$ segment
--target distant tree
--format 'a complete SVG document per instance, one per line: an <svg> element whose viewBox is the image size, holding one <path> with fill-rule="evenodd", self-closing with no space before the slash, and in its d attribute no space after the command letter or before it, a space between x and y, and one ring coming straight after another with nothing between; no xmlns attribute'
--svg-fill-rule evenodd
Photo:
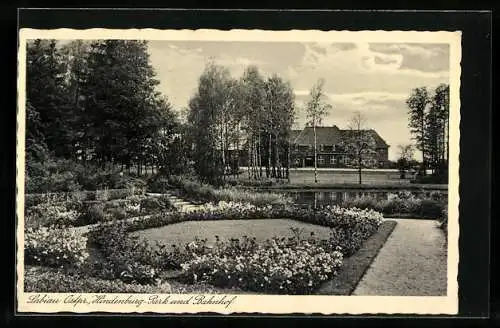
<svg viewBox="0 0 500 328"><path fill-rule="evenodd" d="M265 111L267 114L267 121L265 125L265 133L261 134L264 140L263 145L267 145L267 151L265 157L267 157L266 175L269 177L278 178L288 177L289 173L289 138L294 118L295 111L294 102L295 97L292 89L290 83L285 81L275 74L267 79L266 84L266 92ZM283 175L283 163L286 163L286 171Z"/></svg>
<svg viewBox="0 0 500 328"><path fill-rule="evenodd" d="M354 159L358 172L358 180L359 184L362 184L362 173L363 163L367 160L371 160L375 154L376 143L371 130L366 128L366 118L359 112L355 112L351 119L346 132L341 143L350 158Z"/></svg>
<svg viewBox="0 0 500 328"><path fill-rule="evenodd" d="M307 124L313 127L314 139L314 179L316 184L318 182L317 175L317 142L316 127L322 123L322 119L327 115L332 107L323 100L324 94L323 88L324 86L324 79L319 79L310 91L310 99L307 103L306 108L307 117L308 121Z"/></svg>
<svg viewBox="0 0 500 328"><path fill-rule="evenodd" d="M401 175L401 178L404 179L405 177L406 172L411 168L414 161L414 149L413 145L398 145L399 155L399 157L397 161L397 166L400 171Z"/></svg>
<svg viewBox="0 0 500 328"><path fill-rule="evenodd" d="M429 94L426 87L414 88L411 94L406 101L406 103L409 109L409 127L414 139L417 143L417 147L422 153L423 162L422 163L421 174L425 174L429 157L426 140L428 140L427 134L426 123L427 108L430 102Z"/></svg>
<svg viewBox="0 0 500 328"><path fill-rule="evenodd" d="M249 66L244 72L240 82L243 90L243 96L242 109L244 112L244 128L247 136L248 164L249 168L248 173L249 178L257 179L262 177L262 148L261 142L267 116L265 112L265 106L266 92L264 79L256 66Z"/></svg>
<svg viewBox="0 0 500 328"><path fill-rule="evenodd" d="M447 175L448 157L448 152L449 144L448 140L449 118L449 85L441 84L436 89L431 99L431 103L427 121L427 125L428 133L431 137L429 141L429 145L433 150L432 158L433 160L433 168L438 175Z"/></svg>
<svg viewBox="0 0 500 328"><path fill-rule="evenodd" d="M188 123L190 134L189 139L193 147L192 152L192 158L194 162L194 167L197 174L201 180L210 183L217 184L221 183L224 172L223 154L224 144L223 127L225 120L227 100L227 94L230 77L228 70L209 61L199 80L198 89L196 93L191 99L189 105Z"/></svg>

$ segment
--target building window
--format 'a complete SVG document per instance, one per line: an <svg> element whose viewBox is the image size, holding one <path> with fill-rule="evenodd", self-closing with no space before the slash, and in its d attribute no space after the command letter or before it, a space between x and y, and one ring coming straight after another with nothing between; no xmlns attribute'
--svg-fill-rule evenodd
<svg viewBox="0 0 500 328"><path fill-rule="evenodd" d="M336 157L332 156L330 158L330 164L335 164L335 158Z"/></svg>
<svg viewBox="0 0 500 328"><path fill-rule="evenodd" d="M324 150L324 145L322 144L319 145L319 149L322 153Z"/></svg>
<svg viewBox="0 0 500 328"><path fill-rule="evenodd" d="M322 156L318 156L318 164L323 165L324 163L324 158Z"/></svg>
<svg viewBox="0 0 500 328"><path fill-rule="evenodd" d="M299 150L299 145L298 144L294 144L294 148L296 152L297 151Z"/></svg>

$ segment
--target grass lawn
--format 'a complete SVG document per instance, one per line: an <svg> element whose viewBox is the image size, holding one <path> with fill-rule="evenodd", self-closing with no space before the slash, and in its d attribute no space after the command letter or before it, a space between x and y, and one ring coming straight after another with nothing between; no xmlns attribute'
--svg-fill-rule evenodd
<svg viewBox="0 0 500 328"><path fill-rule="evenodd" d="M244 236L255 237L257 242L261 242L274 237L289 237L293 236L291 229L292 227L302 229L302 236L307 237L313 232L317 238L324 239L328 238L330 234L330 228L322 226L300 222L289 219L263 219L259 220L230 220L208 221L191 221L178 223L162 227L133 232L141 237L162 242L169 246L174 244L180 246L184 245L191 242L197 237L202 239L206 238L209 245L214 243L216 234L222 240L230 238L240 238Z"/></svg>
<svg viewBox="0 0 500 328"><path fill-rule="evenodd" d="M305 171L290 169L290 183L278 183L269 188L287 188L285 189L298 188L302 189L305 188L312 189L316 188L320 189L331 188L356 189L384 188L389 189L432 189L447 190L447 184L411 184L409 179L399 179L399 172L375 171L362 171L362 184L358 184L358 173L354 171L344 171L322 170L318 171L318 183L314 183L314 171ZM248 176L244 173L238 177L243 181L248 181Z"/></svg>

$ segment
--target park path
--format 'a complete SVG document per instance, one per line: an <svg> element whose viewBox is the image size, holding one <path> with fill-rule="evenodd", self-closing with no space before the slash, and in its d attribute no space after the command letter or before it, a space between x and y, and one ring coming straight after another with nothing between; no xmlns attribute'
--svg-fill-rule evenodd
<svg viewBox="0 0 500 328"><path fill-rule="evenodd" d="M354 291L353 295L405 296L431 296L446 295L447 277L447 246L445 233L437 227L437 222L433 220L403 219L396 219L397 224L393 232L388 239Z"/></svg>

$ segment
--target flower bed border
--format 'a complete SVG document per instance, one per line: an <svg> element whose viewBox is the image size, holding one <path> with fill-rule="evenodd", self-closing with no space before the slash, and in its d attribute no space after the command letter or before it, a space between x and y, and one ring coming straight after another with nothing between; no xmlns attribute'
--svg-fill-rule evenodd
<svg viewBox="0 0 500 328"><path fill-rule="evenodd" d="M345 296L351 295L381 249L397 225L397 222L393 220L385 220L375 233L366 240L361 247L352 256L345 258L342 267L337 276L326 282L316 291L315 295L341 295Z"/></svg>

